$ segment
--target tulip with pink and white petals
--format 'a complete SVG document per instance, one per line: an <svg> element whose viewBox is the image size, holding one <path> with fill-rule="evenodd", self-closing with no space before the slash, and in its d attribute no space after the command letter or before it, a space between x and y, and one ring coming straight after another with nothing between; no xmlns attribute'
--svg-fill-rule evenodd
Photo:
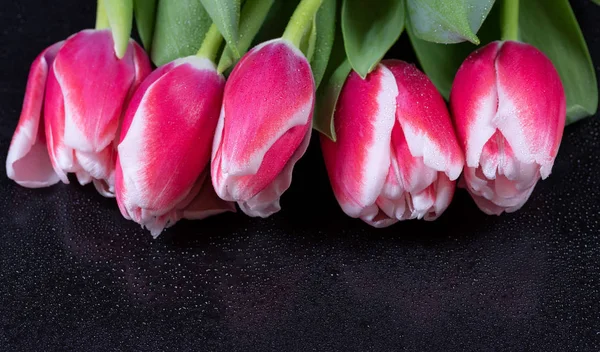
<svg viewBox="0 0 600 352"><path fill-rule="evenodd" d="M314 81L309 63L303 54L290 42L284 39L276 39L262 44L254 48L243 57L232 72L226 84L222 110L214 140L211 171L213 184L217 193L222 199L237 202L243 212L251 216L266 217L280 210L279 198L290 185L293 168L295 164L307 149L310 138L315 92Z"/></svg>
<svg viewBox="0 0 600 352"><path fill-rule="evenodd" d="M413 65L397 60L385 60L363 80L355 71L349 75L342 89L337 104L334 118L336 143L322 135L321 144L325 162L334 193L344 212L352 217L359 218L375 227L386 227L400 220L419 218L430 220L437 218L449 205L454 193L455 183L463 168L464 158L456 139L450 117L444 101L430 80Z"/></svg>
<svg viewBox="0 0 600 352"><path fill-rule="evenodd" d="M531 45L512 41L492 43L472 53L464 62L456 75L451 92L451 107L458 137L467 157L463 183L481 210L488 214L500 214L504 211L513 212L522 207L531 194L538 180L549 176L560 144L566 117L566 102L564 90L559 76L551 61L541 52Z"/></svg>
<svg viewBox="0 0 600 352"><path fill-rule="evenodd" d="M46 187L61 181L51 165L46 144L46 140L43 116L44 97L49 70L53 63L58 51L62 46L64 42L59 42L44 50L32 63L28 79L21 115L10 146L6 162L7 176L22 186L32 188Z"/></svg>
<svg viewBox="0 0 600 352"><path fill-rule="evenodd" d="M106 196L112 196L114 192L114 169L116 154L114 145L124 110L133 92L139 84L151 71L149 59L141 47L131 39L123 59L118 59L115 54L112 35L109 29L104 30L84 30L68 38L58 52L54 61L49 70L44 106L44 117L46 140L51 163L59 179L68 184L67 173L75 173L79 182L83 185L93 181L99 192Z"/></svg>
<svg viewBox="0 0 600 352"><path fill-rule="evenodd" d="M182 218L199 219L222 212L235 210L232 203L226 202L217 197L210 181L210 161L212 142L221 107L225 78L217 72L214 64L209 59L192 56L176 60L159 68L150 74L135 93L127 110L121 132L116 169L116 198L123 216L136 222L149 229L155 238L162 230Z"/></svg>

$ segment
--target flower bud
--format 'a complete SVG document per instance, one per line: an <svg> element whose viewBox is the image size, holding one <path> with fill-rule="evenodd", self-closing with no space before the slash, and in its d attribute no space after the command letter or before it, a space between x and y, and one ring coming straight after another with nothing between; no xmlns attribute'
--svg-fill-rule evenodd
<svg viewBox="0 0 600 352"><path fill-rule="evenodd" d="M449 205L454 193L455 183L463 168L464 158L456 139L450 117L444 101L430 80L413 65L397 60L385 60L363 80L353 71L344 84L337 103L334 119L336 143L321 135L321 144L325 162L334 193L344 212L352 217L359 218L375 227L386 227L400 220L419 218L432 220L438 217Z"/></svg>
<svg viewBox="0 0 600 352"><path fill-rule="evenodd" d="M290 43L283 39L277 39L259 45L246 54L233 70L226 84L222 110L214 140L211 173L213 184L218 195L224 200L237 201L241 209L248 215L266 217L280 210L279 199L282 193L290 186L293 167L306 150L310 139L315 90L314 81L309 63L302 53Z"/></svg>
<svg viewBox="0 0 600 352"><path fill-rule="evenodd" d="M453 84L450 101L458 138L465 152L467 166L464 175L464 185L482 211L488 214L498 214L519 210L528 199L540 177L545 178L549 176L560 144L566 117L566 98L560 78L551 61L541 52L531 45L511 41L491 43L471 54L460 67Z"/></svg>
<svg viewBox="0 0 600 352"><path fill-rule="evenodd" d="M149 229L155 238L162 230L184 217L196 219L229 210L234 210L233 205L218 198L211 185L209 170L212 142L221 106L225 81L222 75L218 74L213 63L207 59L192 56L176 60L159 68L150 74L135 93L127 110L121 132L116 170L116 198L123 216L136 222Z"/></svg>
<svg viewBox="0 0 600 352"><path fill-rule="evenodd" d="M48 150L52 164L57 175L65 183L69 183L67 172L75 173L80 183L85 184L93 181L99 192L106 196L114 195L115 141L125 107L134 90L151 71L149 60L143 49L131 39L124 57L120 60L115 55L113 41L110 30L84 30L67 39L57 54L53 64L50 69L46 89L44 109L45 128Z"/></svg>

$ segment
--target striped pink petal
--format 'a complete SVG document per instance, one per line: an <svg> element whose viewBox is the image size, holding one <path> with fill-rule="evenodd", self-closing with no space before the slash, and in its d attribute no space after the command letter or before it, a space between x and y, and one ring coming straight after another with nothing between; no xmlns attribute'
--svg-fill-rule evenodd
<svg viewBox="0 0 600 352"><path fill-rule="evenodd" d="M372 224L379 222L378 215L380 211L375 203L382 191L391 165L391 135L395 120L396 100L398 89L392 72L381 64L363 80L357 73L353 72L348 77L339 97L334 119L337 139L335 143L321 135L321 145L326 166L334 193L341 207L349 216L360 218ZM387 221L387 226L396 221ZM395 193L400 190L388 191Z"/></svg>
<svg viewBox="0 0 600 352"><path fill-rule="evenodd" d="M32 188L46 187L54 184L61 180L52 167L47 148L43 112L44 97L49 70L58 51L62 46L64 42L59 42L44 50L33 62L30 69L21 115L10 145L6 162L7 176L22 186Z"/></svg>
<svg viewBox="0 0 600 352"><path fill-rule="evenodd" d="M56 173L62 182L69 184L67 173L79 171L74 159L74 155L73 150L64 143L65 122L64 117L64 100L62 91L54 73L54 67L52 66L49 71L49 75L46 90L44 106L44 113L45 131L48 151L52 165Z"/></svg>
<svg viewBox="0 0 600 352"><path fill-rule="evenodd" d="M212 177L216 192L223 199L238 202L244 212L252 216L267 216L279 210L278 200L281 194L288 188L291 181L291 172L295 163L304 153L306 141L310 133L315 90L310 65L302 53L291 44L282 39L278 39L258 45L242 58L233 71L226 84L222 111L213 146L212 169Z"/></svg>
<svg viewBox="0 0 600 352"><path fill-rule="evenodd" d="M125 217L133 220L148 228L154 235L158 235L163 229L187 214L200 214L186 208L201 190L208 172L213 138L220 111L225 80L217 71L213 63L206 59L190 56L170 63L154 71L140 86L132 98L123 123L118 151L119 155L116 170L116 194L120 209ZM199 210L199 205L194 202L194 208ZM220 204L215 211L224 209Z"/></svg>
<svg viewBox="0 0 600 352"><path fill-rule="evenodd" d="M462 171L464 160L463 152L458 144L450 116L444 100L428 77L411 64L398 60L386 60L382 62L394 75L398 88L396 117L407 141L408 149L413 157L421 157L425 165L437 171L446 173L451 180L456 180Z"/></svg>
<svg viewBox="0 0 600 352"><path fill-rule="evenodd" d="M133 45L129 46L128 51L122 60L118 59L113 50L112 36L109 30L84 30L69 38L58 54L54 64L55 74L61 88L65 104L65 144L74 149L87 152L99 152L112 143L118 127L124 104L135 76L135 70L133 60Z"/></svg>

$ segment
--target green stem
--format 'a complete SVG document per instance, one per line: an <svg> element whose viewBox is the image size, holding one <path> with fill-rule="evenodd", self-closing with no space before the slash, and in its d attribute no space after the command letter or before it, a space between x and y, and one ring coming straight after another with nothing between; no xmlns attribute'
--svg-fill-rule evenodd
<svg viewBox="0 0 600 352"><path fill-rule="evenodd" d="M502 40L506 41L509 40L515 41L519 40L519 0L504 0L502 16Z"/></svg>
<svg viewBox="0 0 600 352"><path fill-rule="evenodd" d="M103 29L110 28L110 26L105 6L105 0L97 0L97 6L96 21L95 28L98 29Z"/></svg>
<svg viewBox="0 0 600 352"><path fill-rule="evenodd" d="M321 5L323 0L302 0L295 10L286 28L282 37L289 41L297 47L299 47L302 39L310 27L313 20L317 12Z"/></svg>
<svg viewBox="0 0 600 352"><path fill-rule="evenodd" d="M241 55L245 54L250 46L252 41L265 21L274 0L246 0L240 14L239 31L238 49ZM217 69L219 73L225 72L228 68L232 66L236 60L230 46L228 44L224 50L219 62Z"/></svg>
<svg viewBox="0 0 600 352"><path fill-rule="evenodd" d="M206 35L202 44L196 55L200 57L206 58L213 62L215 61L218 51L222 43L223 39L221 34L214 23L213 23L206 34Z"/></svg>

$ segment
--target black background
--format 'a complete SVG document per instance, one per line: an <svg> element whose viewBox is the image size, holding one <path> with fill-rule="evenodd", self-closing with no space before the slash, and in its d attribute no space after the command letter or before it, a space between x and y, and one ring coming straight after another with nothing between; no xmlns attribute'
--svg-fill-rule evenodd
<svg viewBox="0 0 600 352"><path fill-rule="evenodd" d="M288 351L331 350L382 351L401 350L424 351L450 350L465 351L600 351L600 156L600 125L598 115L567 127L551 177L538 185L529 201L520 212L494 217L479 212L464 190L458 191L450 208L437 222L408 221L379 231L343 215L331 193L316 139L295 169L293 185L282 199L282 211L268 219L252 219L239 214L229 214L198 222L183 221L154 240L136 224L123 219L114 201L100 197L91 186L60 185L40 190L24 189L1 175L0 179L0 351L136 351L165 350ZM18 120L29 66L37 54L49 45L94 24L94 1L3 1L1 9L0 81L0 157L5 160L11 136ZM600 8L587 0L571 1L598 69L600 62ZM404 37L398 45L399 58L410 59L413 54L406 53L407 41Z"/></svg>

